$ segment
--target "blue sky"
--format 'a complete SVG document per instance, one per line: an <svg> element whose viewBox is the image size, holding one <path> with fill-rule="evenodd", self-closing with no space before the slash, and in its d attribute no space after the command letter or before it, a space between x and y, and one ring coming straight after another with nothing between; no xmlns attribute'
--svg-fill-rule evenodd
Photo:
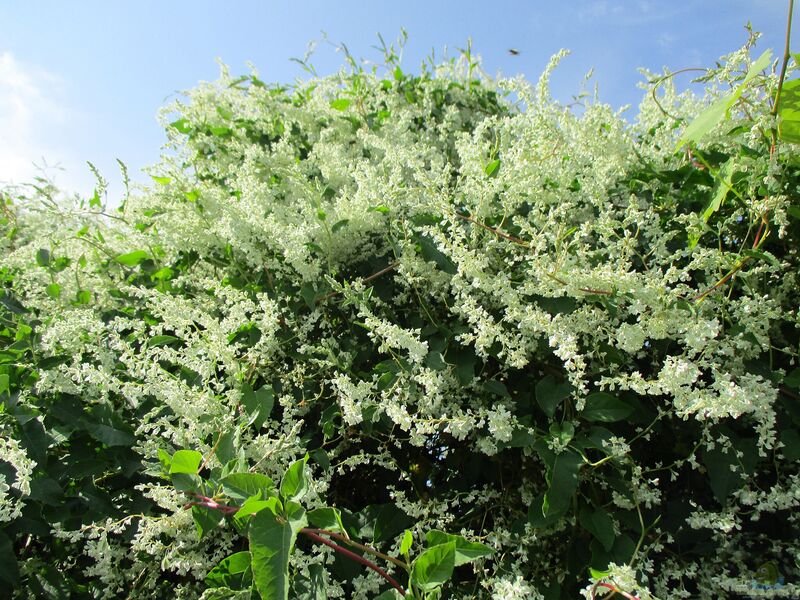
<svg viewBox="0 0 800 600"><path fill-rule="evenodd" d="M202 80L214 80L219 72L217 57L230 66L233 73L248 73L247 61L254 63L264 81L291 82L305 74L290 58L303 56L310 40L321 39L323 30L332 42L345 42L354 56L378 60L376 33L394 41L403 27L410 33L403 64L413 71L433 49L438 57L446 47L452 53L470 38L488 73L521 74L535 81L551 55L565 47L572 51L553 77L553 95L567 102L579 89L584 76L591 67L602 99L616 107L638 103L641 96L639 67L654 69L711 66L718 57L741 46L746 39L744 25L749 21L764 34L758 48L782 52L788 1L782 0L521 0L463 1L379 0L208 1L0 0L0 182L23 182L35 175L34 163L60 166L48 171L62 187L89 196L94 182L85 161L93 161L111 182L109 201L115 204L121 191L117 157L127 164L135 181L147 181L138 170L157 161L165 137L154 117L159 107ZM319 43L312 61L320 75L333 73L343 61L332 45ZM509 47L521 52L512 57Z"/></svg>

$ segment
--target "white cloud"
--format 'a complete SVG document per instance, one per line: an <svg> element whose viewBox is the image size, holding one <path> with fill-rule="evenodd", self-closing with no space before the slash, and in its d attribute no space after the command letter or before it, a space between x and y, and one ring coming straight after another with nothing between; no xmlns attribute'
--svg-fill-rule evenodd
<svg viewBox="0 0 800 600"><path fill-rule="evenodd" d="M86 185L85 178L76 179L52 167L70 158L55 140L73 115L64 102L63 82L56 76L34 65L23 64L11 52L1 52L0 57L0 185L11 183L17 184L30 182L34 176L42 174L41 168L49 166L44 172L66 189L84 189Z"/></svg>

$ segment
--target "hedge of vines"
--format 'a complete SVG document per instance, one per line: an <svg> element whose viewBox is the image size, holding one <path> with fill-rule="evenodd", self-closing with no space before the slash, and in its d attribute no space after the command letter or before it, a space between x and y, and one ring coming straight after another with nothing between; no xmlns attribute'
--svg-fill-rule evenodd
<svg viewBox="0 0 800 600"><path fill-rule="evenodd" d="M256 74L201 84L161 113L169 140L148 188L127 190L119 208L107 207L102 176L93 199L64 198L46 183L3 191L0 227L0 579L5 593L22 598L546 598L721 598L760 589L796 593L800 569L800 383L798 90L795 63L752 49L756 38L701 75L705 96L679 91L675 76L652 74L635 117L586 96L570 108L550 98L547 80L560 54L537 83L484 76L473 54L404 71L390 46L382 67L366 71L352 60L337 74L285 86L263 83Z"/></svg>

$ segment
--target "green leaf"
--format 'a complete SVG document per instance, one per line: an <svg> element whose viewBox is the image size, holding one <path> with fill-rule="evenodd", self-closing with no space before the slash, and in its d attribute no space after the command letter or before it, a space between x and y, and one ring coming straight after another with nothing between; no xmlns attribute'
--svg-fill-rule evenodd
<svg viewBox="0 0 800 600"><path fill-rule="evenodd" d="M239 502L244 501L254 496L264 500L273 495L275 486L271 478L265 475L258 473L234 473L222 478L220 482L223 486L225 493L231 498Z"/></svg>
<svg viewBox="0 0 800 600"><path fill-rule="evenodd" d="M346 533L339 510L331 507L322 507L307 512L307 520L315 527L319 529L323 529L336 532Z"/></svg>
<svg viewBox="0 0 800 600"><path fill-rule="evenodd" d="M170 474L183 473L196 474L202 461L202 455L200 452L191 450L178 450L172 457L170 467Z"/></svg>
<svg viewBox="0 0 800 600"><path fill-rule="evenodd" d="M147 347L155 347L169 345L178 345L184 341L180 338L170 335L157 335L152 337L147 340Z"/></svg>
<svg viewBox="0 0 800 600"><path fill-rule="evenodd" d="M162 473L169 474L170 472L171 463L172 459L168 452L164 450L159 448L158 453L159 462L162 468Z"/></svg>
<svg viewBox="0 0 800 600"><path fill-rule="evenodd" d="M589 567L589 572L591 577L597 580L604 579L602 578L606 577L611 574L612 570L602 570L604 571L599 570Z"/></svg>
<svg viewBox="0 0 800 600"><path fill-rule="evenodd" d="M98 188L93 189L93 196L89 200L89 208L100 208L102 205L100 197L100 192Z"/></svg>
<svg viewBox="0 0 800 600"><path fill-rule="evenodd" d="M241 589L245 583L245 575L251 568L251 556L249 551L242 551L233 554L225 558L206 575L205 582L207 586L212 588L225 587L233 589Z"/></svg>
<svg viewBox="0 0 800 600"><path fill-rule="evenodd" d="M428 549L415 559L412 567L411 582L424 591L430 591L444 584L452 575L455 565L456 543L451 542L444 544L438 545Z"/></svg>
<svg viewBox="0 0 800 600"><path fill-rule="evenodd" d="M567 382L557 383L554 376L548 375L537 383L535 387L535 396L538 404L547 417L552 418L557 408L561 402L570 397L572 390L572 386Z"/></svg>
<svg viewBox="0 0 800 600"><path fill-rule="evenodd" d="M304 508L296 502L288 501L285 507L285 512L286 518L292 528L293 536L296 537L300 530L308 525L307 514Z"/></svg>
<svg viewBox="0 0 800 600"><path fill-rule="evenodd" d="M577 489L579 481L579 470L582 464L582 458L577 454L570 451L565 451L554 457L552 464L548 465L546 480L549 486L544 498L542 506L542 513L545 518L565 515L571 505L573 496Z"/></svg>
<svg viewBox="0 0 800 600"><path fill-rule="evenodd" d="M56 258L53 262L51 266L52 270L56 272L60 272L67 268L72 262L70 258L65 256L63 257Z"/></svg>
<svg viewBox="0 0 800 600"><path fill-rule="evenodd" d="M713 197L703 214L703 219L706 223L714 213L718 211L725 199L728 193L732 188L733 165L733 160L729 159L720 169L717 175L717 186Z"/></svg>
<svg viewBox="0 0 800 600"><path fill-rule="evenodd" d="M242 387L243 392L242 397L242 403L249 417L248 425L252 425L259 430L268 418L272 410L274 403L274 393L272 387L268 385L264 385L257 390L253 390L249 384L244 384Z"/></svg>
<svg viewBox="0 0 800 600"><path fill-rule="evenodd" d="M149 258L149 254L145 251L141 250L137 250L129 253L121 254L116 256L115 260L121 264L132 267L137 265L143 261Z"/></svg>
<svg viewBox="0 0 800 600"><path fill-rule="evenodd" d="M198 535L198 540L202 539L211 531L215 529L220 525L224 518L224 514L217 510L202 506L192 506L192 515Z"/></svg>
<svg viewBox="0 0 800 600"><path fill-rule="evenodd" d="M342 219L334 224L331 229L332 234L333 233L337 233L337 232L348 224L350 220L348 219Z"/></svg>
<svg viewBox="0 0 800 600"><path fill-rule="evenodd" d="M352 104L352 100L344 98L340 98L332 101L331 100L330 107L338 111L344 111Z"/></svg>
<svg viewBox="0 0 800 600"><path fill-rule="evenodd" d="M273 600L288 600L289 584L289 557L295 541L292 526L284 520L278 521L275 515L270 511L265 510L256 514L251 521L248 533L249 547L254 580L257 589L262 598Z"/></svg>
<svg viewBox="0 0 800 600"><path fill-rule="evenodd" d="M394 588L390 588L374 598L374 600L403 600L403 596ZM414 598L407 594L406 598Z"/></svg>
<svg viewBox="0 0 800 600"><path fill-rule="evenodd" d="M779 134L782 140L793 143L800 143L800 79L793 79L795 80L785 81L781 91L779 111Z"/></svg>
<svg viewBox="0 0 800 600"><path fill-rule="evenodd" d="M407 555L413 543L413 533L409 530L405 530L401 544L398 552L402 555Z"/></svg>
<svg viewBox="0 0 800 600"><path fill-rule="evenodd" d="M150 177L154 180L153 181L160 185L165 186L171 183L171 181L172 181L170 177L158 176L152 176Z"/></svg>
<svg viewBox="0 0 800 600"><path fill-rule="evenodd" d="M273 496L265 500L261 500L259 495L255 495L249 498L241 505L239 509L234 515L234 519L239 520L258 514L263 511L276 515L282 512L283 507L280 501L277 497Z"/></svg>
<svg viewBox="0 0 800 600"><path fill-rule="evenodd" d="M565 422L562 424L552 423L549 428L549 432L553 439L557 440L560 445L564 447L570 443L574 437L575 431L574 425L570 422Z"/></svg>
<svg viewBox="0 0 800 600"><path fill-rule="evenodd" d="M611 550L614 544L615 536L613 521L606 512L599 508L592 510L585 506L579 513L579 522L582 527L593 535L602 545L607 552Z"/></svg>
<svg viewBox="0 0 800 600"><path fill-rule="evenodd" d="M189 134L192 128L190 122L186 119L179 119L169 124L171 125L169 126L175 129L180 133L185 134Z"/></svg>
<svg viewBox="0 0 800 600"><path fill-rule="evenodd" d="M720 98L702 112L687 126L679 140L676 147L676 151L688 143L696 143L724 119L729 107L731 101L736 99L733 92Z"/></svg>
<svg viewBox="0 0 800 600"><path fill-rule="evenodd" d="M501 159L495 159L486 165L484 170L487 177L495 176L499 173L499 169L501 165Z"/></svg>
<svg viewBox="0 0 800 600"><path fill-rule="evenodd" d="M766 262L772 266L780 268L781 264L774 255L768 252L749 249L742 250L742 255Z"/></svg>
<svg viewBox="0 0 800 600"><path fill-rule="evenodd" d="M589 421L612 422L623 420L632 414L634 409L630 406L614 396L604 392L597 392L589 395L586 399L585 406L580 416L584 419Z"/></svg>
<svg viewBox="0 0 800 600"><path fill-rule="evenodd" d="M36 254L36 261L39 266L44 267L48 267L50 264L50 252L46 249L39 249Z"/></svg>
<svg viewBox="0 0 800 600"><path fill-rule="evenodd" d="M168 280L172 278L174 274L173 270L167 267L163 267L151 275L151 279L159 281L164 281Z"/></svg>
<svg viewBox="0 0 800 600"><path fill-rule="evenodd" d="M304 458L294 462L287 470L281 481L280 488L281 497L286 501L296 501L302 498L307 491L308 487L305 475L305 466L309 457L307 453Z"/></svg>
<svg viewBox="0 0 800 600"><path fill-rule="evenodd" d="M437 530L429 530L426 535L426 541L429 547L433 547L445 544L455 543L455 566L459 566L473 561L480 558L493 554L492 548L484 544L477 542L471 542L459 535L449 534L445 532Z"/></svg>
<svg viewBox="0 0 800 600"><path fill-rule="evenodd" d="M47 286L45 291L48 296L53 299L59 299L61 292L61 286L56 283L52 283Z"/></svg>
<svg viewBox="0 0 800 600"><path fill-rule="evenodd" d="M88 305L91 301L91 291L87 290L80 290L76 292L76 296L75 303L78 305Z"/></svg>
<svg viewBox="0 0 800 600"><path fill-rule="evenodd" d="M771 50L767 50L752 64L742 83L733 91L720 98L695 118L685 130L678 143L676 151L689 142L698 142L715 126L728 116L729 111L742 94L745 88L754 77L768 66L772 55Z"/></svg>
<svg viewBox="0 0 800 600"><path fill-rule="evenodd" d="M767 48L751 65L742 83L740 84L739 89L743 88L746 85L758 74L769 66L772 58L772 50Z"/></svg>
<svg viewBox="0 0 800 600"><path fill-rule="evenodd" d="M232 132L231 129L225 126L210 126L209 130L211 134L217 137L226 137L230 136Z"/></svg>

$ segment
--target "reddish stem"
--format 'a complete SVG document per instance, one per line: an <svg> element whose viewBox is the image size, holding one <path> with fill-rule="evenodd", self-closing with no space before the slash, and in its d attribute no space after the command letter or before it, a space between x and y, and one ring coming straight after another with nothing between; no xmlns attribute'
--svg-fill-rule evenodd
<svg viewBox="0 0 800 600"><path fill-rule="evenodd" d="M239 507L226 505L217 503L213 498L203 496L198 494L193 494L201 500L198 502L190 502L186 504L184 508L189 508L193 506L199 506L219 511L225 514L233 514L239 511Z"/></svg>
<svg viewBox="0 0 800 600"><path fill-rule="evenodd" d="M367 546L354 541L348 537L339 534L335 532L323 529L308 528L311 532L319 534L326 535L365 552L372 554L377 557L392 563L401 568L406 570L409 568L402 561L394 557L387 555Z"/></svg>
<svg viewBox="0 0 800 600"><path fill-rule="evenodd" d="M347 549L318 535L307 528L302 528L300 532L314 540L323 544L329 547L355 561L369 568L377 573L387 581L403 596L405 596L405 591L388 573L370 561Z"/></svg>
<svg viewBox="0 0 800 600"><path fill-rule="evenodd" d="M764 231L765 226L768 226L767 215L766 210L761 216L761 222L754 241L752 248L755 249L758 247L761 240L761 237Z"/></svg>
<svg viewBox="0 0 800 600"><path fill-rule="evenodd" d="M307 528L301 528L300 532L316 541L330 547L336 551L361 564L376 572L394 587L401 595L405 596L405 590L388 573L372 562L345 548L318 535L316 531L330 535L344 540L342 536L326 530L314 530ZM195 493L192 494L200 501L187 503L183 508L189 508L193 506L199 506L219 511L228 515L233 514L239 511L239 507L222 504L218 503L212 498ZM376 552L367 547L362 547L373 552ZM394 562L390 557L385 557Z"/></svg>
<svg viewBox="0 0 800 600"><path fill-rule="evenodd" d="M633 596L624 591L620 589L616 586L609 583L603 582L597 582L593 587L591 591L591 596L592 600L595 600L595 590L599 587L604 587L614 592L612 596L617 593L621 594L626 598L630 600L640 600L637 596Z"/></svg>

